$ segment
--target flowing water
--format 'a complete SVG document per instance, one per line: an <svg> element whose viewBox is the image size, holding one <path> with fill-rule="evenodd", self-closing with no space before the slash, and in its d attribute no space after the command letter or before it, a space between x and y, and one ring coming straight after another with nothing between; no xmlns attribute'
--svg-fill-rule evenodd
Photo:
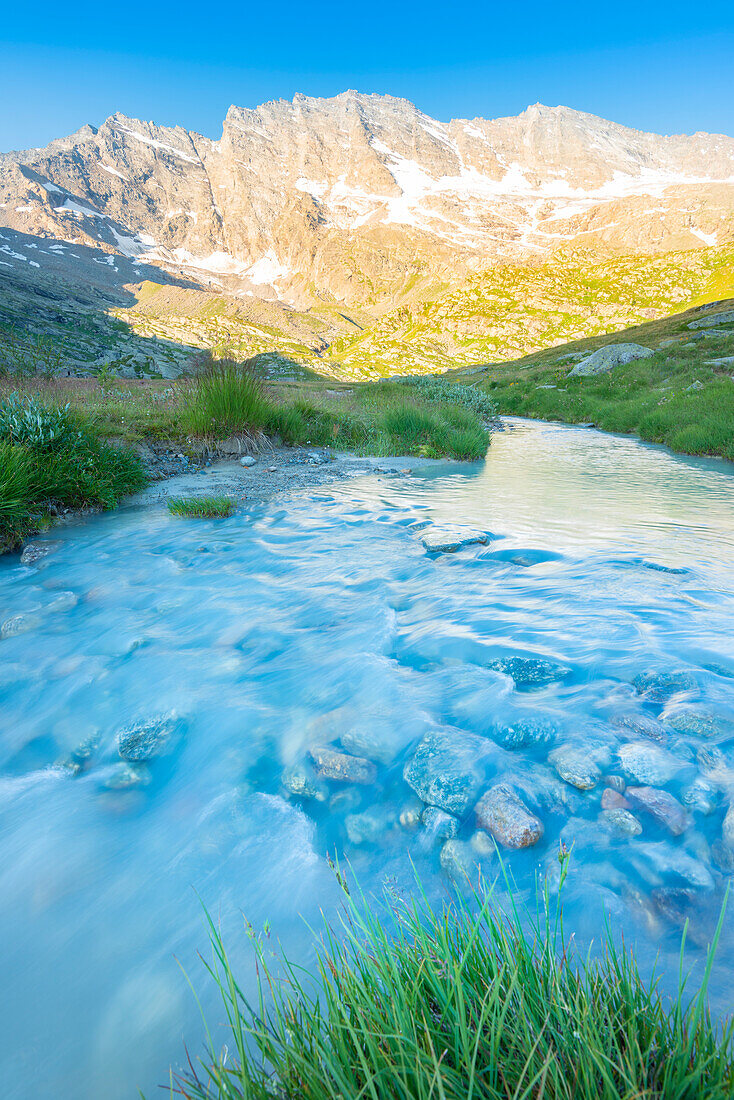
<svg viewBox="0 0 734 1100"><path fill-rule="evenodd" d="M734 784L734 477L724 462L678 458L656 448L586 430L519 422L494 438L486 463L435 465L404 478L370 475L219 521L174 521L161 506L132 507L61 532L61 548L32 567L10 557L0 563L0 617L24 628L0 641L0 923L3 1096L91 1100L153 1096L189 1047L198 1052L204 1031L179 961L201 994L218 1043L226 1040L197 951L206 947L202 902L220 922L246 988L253 976L242 914L257 927L268 921L293 958L308 965L314 949L305 923L336 912L341 898L325 854L347 854L366 890L410 890L414 865L436 901L452 891L438 837L416 820L421 807L402 772L425 733L446 728L465 756L475 750L476 795L499 780L510 783L546 830L537 846L505 854L521 893L528 894L536 874L557 878L559 842L575 843L565 897L567 922L584 943L599 931L604 916L636 944L646 968L658 951L666 982L675 977L681 921L691 917L690 964L699 966L734 860L722 840L723 819ZM609 775L664 788L686 805L686 827L677 835L637 806L640 835L621 835L606 824L599 801ZM314 781L315 799L289 796L281 779L309 767L308 750L325 745L373 757L375 782ZM160 757L121 772L117 734L133 722L167 715L169 736ZM470 523L491 534L491 541L449 554L428 554L419 529L425 521ZM711 991L715 1011L731 1009L734 974L734 922L727 919ZM468 811L455 848L492 878L499 866ZM561 665L541 687L518 683L491 663L509 656ZM582 750L574 761L602 773L593 790L580 790L557 775L557 748ZM515 748L507 730L545 731ZM689 675L662 681L631 682L648 672Z"/></svg>

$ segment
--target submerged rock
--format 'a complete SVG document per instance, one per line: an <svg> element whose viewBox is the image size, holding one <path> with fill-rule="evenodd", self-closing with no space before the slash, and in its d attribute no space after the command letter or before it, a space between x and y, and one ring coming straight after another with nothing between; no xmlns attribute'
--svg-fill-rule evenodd
<svg viewBox="0 0 734 1100"><path fill-rule="evenodd" d="M475 807L476 818L479 827L488 831L505 846L514 849L528 847L537 843L543 835L543 824L525 805L512 788L505 784L498 784L485 793Z"/></svg>
<svg viewBox="0 0 734 1100"><path fill-rule="evenodd" d="M540 658L531 658L514 656L497 658L489 662L487 667L492 670L510 676L518 689L541 687L562 679L572 671L566 666Z"/></svg>
<svg viewBox="0 0 734 1100"><path fill-rule="evenodd" d="M724 844L729 848L734 851L734 801L729 807L723 821L722 832L722 839Z"/></svg>
<svg viewBox="0 0 734 1100"><path fill-rule="evenodd" d="M601 824L611 831L620 835L632 836L639 835L642 831L642 824L629 810L622 808L603 809L599 819Z"/></svg>
<svg viewBox="0 0 734 1100"><path fill-rule="evenodd" d="M429 806L423 811L422 820L427 835L433 839L451 839L457 836L459 828L459 822L456 817L434 806Z"/></svg>
<svg viewBox="0 0 734 1100"><path fill-rule="evenodd" d="M120 730L117 735L118 750L121 757L125 760L133 762L150 760L161 755L166 749L178 725L177 719L169 714L154 717L135 723Z"/></svg>
<svg viewBox="0 0 734 1100"><path fill-rule="evenodd" d="M555 739L557 732L557 727L551 721L541 718L522 718L510 725L494 727L490 734L493 740L507 749L514 750L539 745L551 744Z"/></svg>
<svg viewBox="0 0 734 1100"><path fill-rule="evenodd" d="M657 742L664 742L667 738L665 727L658 721L644 714L632 713L627 713L614 716L613 723L618 727Z"/></svg>
<svg viewBox="0 0 734 1100"><path fill-rule="evenodd" d="M679 848L674 847L668 842L659 841L636 844L630 858L632 865L646 882L653 882L675 878L698 889L709 890L714 887L714 879L708 868L700 861Z"/></svg>
<svg viewBox="0 0 734 1100"><path fill-rule="evenodd" d="M368 726L351 728L340 735L341 745L347 753L383 764L390 764L395 758L398 746L395 741L385 729L376 730Z"/></svg>
<svg viewBox="0 0 734 1100"><path fill-rule="evenodd" d="M639 807L649 813L658 823L666 828L674 835L679 835L684 832L688 824L688 819L685 809L675 797L668 792L649 786L627 788L627 796L632 804Z"/></svg>
<svg viewBox="0 0 734 1100"><path fill-rule="evenodd" d="M21 564L28 565L33 564L58 550L63 544L61 540L33 540L25 544L22 551L20 559Z"/></svg>
<svg viewBox="0 0 734 1100"><path fill-rule="evenodd" d="M469 843L472 849L480 856L486 858L492 855L496 852L496 843L489 833L481 829L475 831L470 838Z"/></svg>
<svg viewBox="0 0 734 1100"><path fill-rule="evenodd" d="M607 373L617 366L626 364L639 359L649 357L655 354L650 349L635 343L628 342L608 345L598 349L578 363L569 373L568 377L587 377Z"/></svg>
<svg viewBox="0 0 734 1100"><path fill-rule="evenodd" d="M64 612L72 609L78 604L78 598L75 593L68 591L57 594L46 606L46 611L55 613Z"/></svg>
<svg viewBox="0 0 734 1100"><path fill-rule="evenodd" d="M377 769L373 762L366 759L341 753L329 748L319 748L309 751L317 769L317 773L321 778L353 783L360 785L372 785L377 779Z"/></svg>
<svg viewBox="0 0 734 1100"><path fill-rule="evenodd" d="M345 819L345 826L350 842L355 845L370 844L374 843L395 824L395 813L383 807L373 807L363 812L349 815Z"/></svg>
<svg viewBox="0 0 734 1100"><path fill-rule="evenodd" d="M125 761L121 762L112 766L100 780L100 785L104 790L115 791L123 791L146 787L150 784L152 778L150 772L144 764L131 764Z"/></svg>
<svg viewBox="0 0 734 1100"><path fill-rule="evenodd" d="M690 706L675 706L665 709L661 716L663 722L678 733L687 734L709 738L734 736L734 721L726 716L711 711L703 710Z"/></svg>
<svg viewBox="0 0 734 1100"><path fill-rule="evenodd" d="M292 795L306 799L324 802L328 796L328 791L324 783L320 782L312 770L304 763L298 763L285 768L282 774L281 781L285 790Z"/></svg>
<svg viewBox="0 0 734 1100"><path fill-rule="evenodd" d="M479 529L461 525L436 525L424 529L421 534L421 541L426 550L433 552L454 552L465 546L473 544L486 544L489 540L487 533Z"/></svg>
<svg viewBox="0 0 734 1100"><path fill-rule="evenodd" d="M626 775L638 784L656 786L669 782L682 766L680 761L670 753L649 742L630 742L619 747L619 756L622 768Z"/></svg>
<svg viewBox="0 0 734 1100"><path fill-rule="evenodd" d="M443 845L440 854L440 862L442 870L455 882L461 884L478 876L479 866L477 855L467 842L456 839L449 839Z"/></svg>
<svg viewBox="0 0 734 1100"><path fill-rule="evenodd" d="M550 753L548 759L561 779L580 790L589 790L596 786L600 776L600 770L590 757L588 751L569 745L564 745Z"/></svg>
<svg viewBox="0 0 734 1100"><path fill-rule="evenodd" d="M27 612L9 618L3 622L0 628L0 638L7 639L36 629L40 626L42 621L41 616L33 612Z"/></svg>
<svg viewBox="0 0 734 1100"><path fill-rule="evenodd" d="M637 676L633 681L634 688L649 701L666 703L672 696L681 693L698 691L697 681L691 673L684 671L678 671L671 673L659 672L651 670Z"/></svg>
<svg viewBox="0 0 734 1100"><path fill-rule="evenodd" d="M698 812L707 816L714 812L717 804L717 792L714 786L700 776L682 793L682 800L685 805Z"/></svg>
<svg viewBox="0 0 734 1100"><path fill-rule="evenodd" d="M608 787L603 790L601 800L601 805L603 810L620 809L630 809L630 802L619 792Z"/></svg>
<svg viewBox="0 0 734 1100"><path fill-rule="evenodd" d="M478 789L482 776L478 765L484 750L481 739L465 733L449 729L430 731L419 744L413 757L405 766L403 774L406 781L423 802L460 816L466 813Z"/></svg>

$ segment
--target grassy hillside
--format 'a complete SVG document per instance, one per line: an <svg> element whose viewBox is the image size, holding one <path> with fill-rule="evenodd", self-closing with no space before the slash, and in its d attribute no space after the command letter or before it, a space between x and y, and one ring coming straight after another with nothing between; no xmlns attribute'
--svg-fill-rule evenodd
<svg viewBox="0 0 734 1100"><path fill-rule="evenodd" d="M636 433L644 439L665 444L678 451L693 454L720 455L734 461L734 324L691 330L688 324L734 309L734 298L722 300L709 310L696 307L671 317L647 323L605 337L579 340L509 362L456 372L456 377L490 393L502 413L575 423L592 422L607 431ZM614 368L609 374L588 378L569 378L569 372L576 362L601 346L631 341L655 351L654 356Z"/></svg>
<svg viewBox="0 0 734 1100"><path fill-rule="evenodd" d="M328 370L342 377L363 377L443 370L485 362L501 362L571 341L609 334L651 320L666 317L686 306L734 295L734 252L730 249L700 249L657 256L617 256L600 259L597 253L579 252L557 253L543 262L528 264L499 264L475 273L460 287L445 289L434 297L409 298L359 332L338 336L329 349Z"/></svg>

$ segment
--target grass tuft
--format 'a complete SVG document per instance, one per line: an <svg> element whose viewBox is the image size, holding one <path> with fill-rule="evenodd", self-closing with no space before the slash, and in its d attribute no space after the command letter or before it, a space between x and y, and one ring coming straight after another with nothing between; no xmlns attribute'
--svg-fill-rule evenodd
<svg viewBox="0 0 734 1100"><path fill-rule="evenodd" d="M201 374L191 381L182 410L182 420L187 429L194 435L222 438L238 431L257 430L267 422L272 412L272 403L268 398L261 382L255 375L233 360L212 360Z"/></svg>
<svg viewBox="0 0 734 1100"><path fill-rule="evenodd" d="M176 498L170 498L167 503L168 511L175 516L189 518L225 518L231 516L235 509L235 503L231 498L224 496L198 496L200 497Z"/></svg>
<svg viewBox="0 0 734 1100"><path fill-rule="evenodd" d="M227 1023L226 1047L218 1051L209 1035L209 1055L172 1084L171 1091L192 1100L266 1100L325 1100L403 1098L410 1100L722 1100L734 1094L733 1021L718 1029L709 1016L705 993L724 914L716 932L700 989L689 998L683 979L672 1003L660 991L656 978L643 979L631 951L605 940L598 956L580 956L564 933L561 908L552 911L546 892L538 915L520 914L514 904L504 913L491 893L434 911L423 896L406 902L388 898L392 911L381 921L362 895L351 893L339 933L326 926L317 953L318 979L315 983L251 932L260 989L252 1004L234 977L221 936L210 919L213 962L209 970L220 990Z"/></svg>

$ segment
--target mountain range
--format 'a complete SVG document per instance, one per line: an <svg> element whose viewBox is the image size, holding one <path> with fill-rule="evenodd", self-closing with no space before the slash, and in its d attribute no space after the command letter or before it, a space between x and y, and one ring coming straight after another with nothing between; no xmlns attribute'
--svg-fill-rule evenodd
<svg viewBox="0 0 734 1100"><path fill-rule="evenodd" d="M686 305L725 279L734 246L734 138L708 134L664 136L636 131L566 107L532 106L513 118L436 121L402 98L346 92L328 100L299 96L250 109L230 107L219 140L117 114L42 148L0 154L0 323L16 345L53 331L77 370L111 362L124 373L178 373L192 348L230 341L241 352L270 351L342 376L423 370L520 354L545 344L614 329Z"/></svg>

